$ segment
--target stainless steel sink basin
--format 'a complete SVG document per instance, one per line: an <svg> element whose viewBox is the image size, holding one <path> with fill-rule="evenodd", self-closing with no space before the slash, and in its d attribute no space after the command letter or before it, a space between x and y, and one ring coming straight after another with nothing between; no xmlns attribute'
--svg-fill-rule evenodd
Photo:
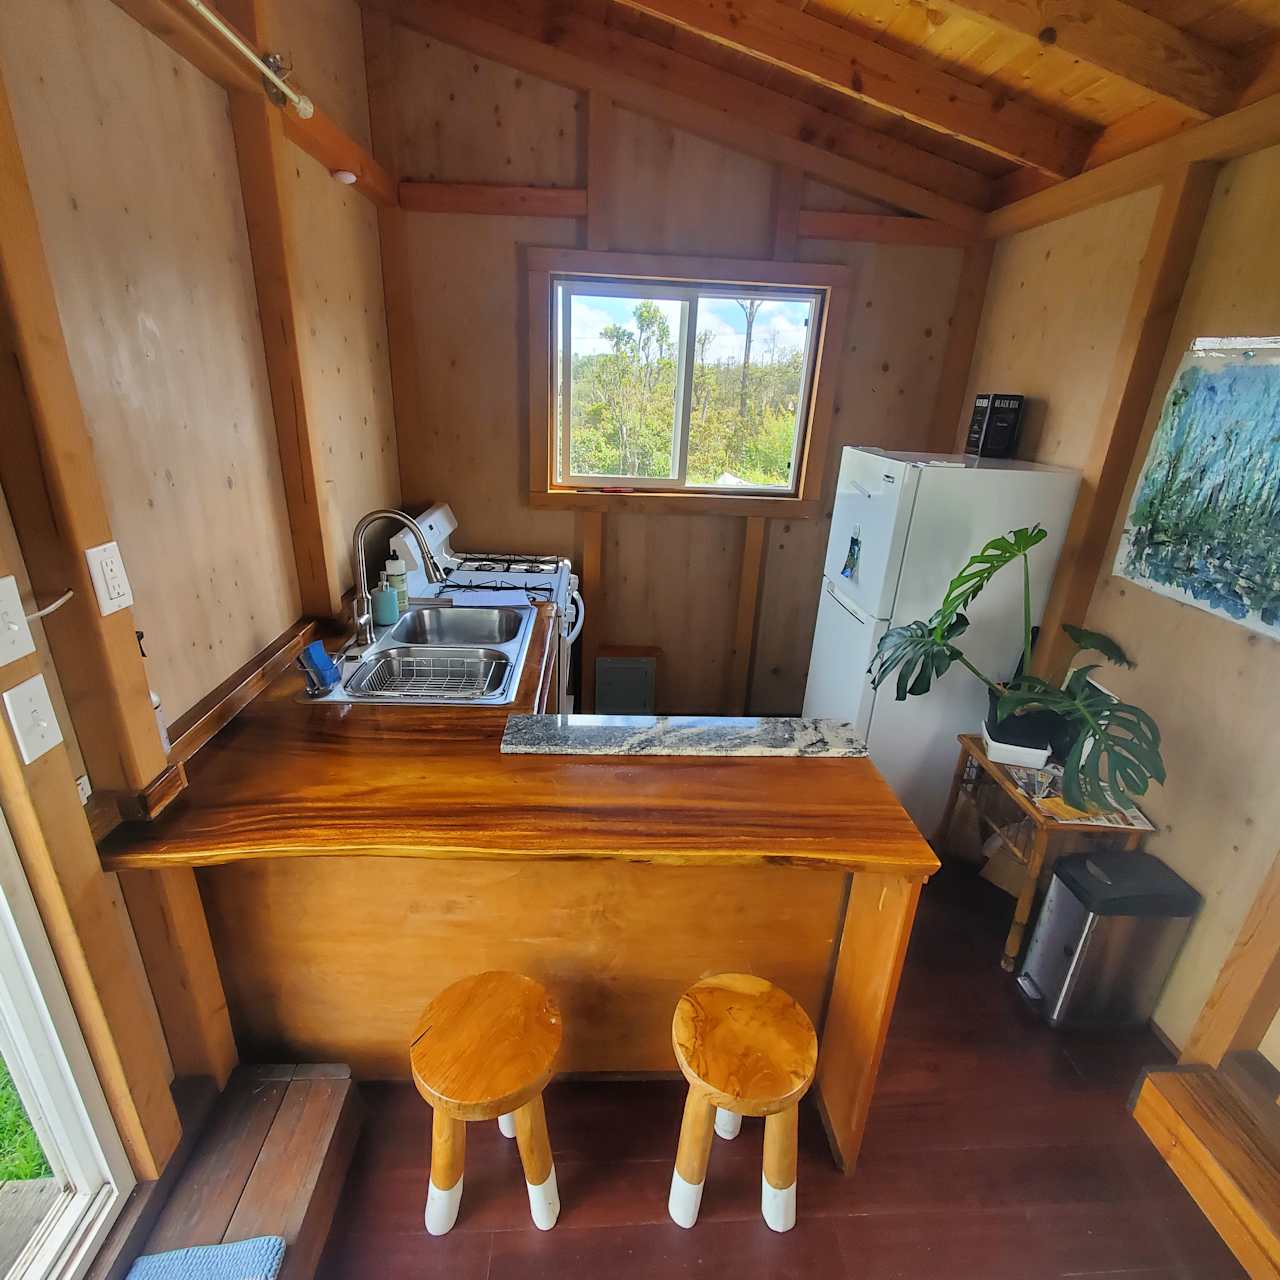
<svg viewBox="0 0 1280 1280"><path fill-rule="evenodd" d="M365 659L345 684L350 696L366 699L473 701L501 692L510 673L511 661L501 650L476 646L441 646L403 645L377 650Z"/></svg>
<svg viewBox="0 0 1280 1280"><path fill-rule="evenodd" d="M377 629L372 646L361 646L352 641L340 657L341 684L323 696L323 701L413 705L505 705L514 701L531 638L535 613L534 607L492 607L434 604L407 612L393 625Z"/></svg>
<svg viewBox="0 0 1280 1280"><path fill-rule="evenodd" d="M419 609L404 614L392 628L390 634L393 641L400 644L438 646L481 646L502 645L514 640L520 631L525 611L508 607L447 607Z"/></svg>

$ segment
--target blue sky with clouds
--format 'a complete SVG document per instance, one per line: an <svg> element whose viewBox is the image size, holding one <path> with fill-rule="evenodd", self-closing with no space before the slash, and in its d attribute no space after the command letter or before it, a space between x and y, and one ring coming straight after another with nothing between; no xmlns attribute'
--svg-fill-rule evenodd
<svg viewBox="0 0 1280 1280"><path fill-rule="evenodd" d="M763 305L757 315L753 331L753 362L767 360L772 352L779 358L804 348L809 307L807 302L770 300ZM611 324L630 326L636 299L575 294L573 298L572 328L574 353L580 355L609 351L609 344L601 335L604 328ZM697 325L699 332L711 331L713 335L708 352L709 360L741 360L745 330L745 314L733 298L710 297L699 300ZM679 335L681 303L657 299L656 304L666 316L674 339Z"/></svg>

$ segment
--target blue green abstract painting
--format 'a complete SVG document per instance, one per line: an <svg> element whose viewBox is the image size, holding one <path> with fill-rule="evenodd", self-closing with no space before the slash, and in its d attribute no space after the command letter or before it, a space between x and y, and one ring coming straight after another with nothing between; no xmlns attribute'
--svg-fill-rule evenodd
<svg viewBox="0 0 1280 1280"><path fill-rule="evenodd" d="M1280 638L1280 339L1199 339L1184 358L1170 388L1135 490L1112 572L1159 593L1231 619L1254 630Z"/></svg>

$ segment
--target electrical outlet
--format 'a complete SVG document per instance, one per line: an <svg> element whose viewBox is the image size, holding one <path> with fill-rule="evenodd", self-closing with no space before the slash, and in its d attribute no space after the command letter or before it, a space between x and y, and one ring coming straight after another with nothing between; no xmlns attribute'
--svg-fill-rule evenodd
<svg viewBox="0 0 1280 1280"><path fill-rule="evenodd" d="M36 651L35 645L19 594L15 576L0 578L0 667Z"/></svg>
<svg viewBox="0 0 1280 1280"><path fill-rule="evenodd" d="M92 789L90 780L87 774L82 774L76 780L77 789L82 805L87 804L92 794Z"/></svg>
<svg viewBox="0 0 1280 1280"><path fill-rule="evenodd" d="M133 598L121 554L115 541L89 549L85 552L101 614L105 616L131 606Z"/></svg>
<svg viewBox="0 0 1280 1280"><path fill-rule="evenodd" d="M4 692L3 701L24 762L29 765L63 740L43 675L38 674Z"/></svg>

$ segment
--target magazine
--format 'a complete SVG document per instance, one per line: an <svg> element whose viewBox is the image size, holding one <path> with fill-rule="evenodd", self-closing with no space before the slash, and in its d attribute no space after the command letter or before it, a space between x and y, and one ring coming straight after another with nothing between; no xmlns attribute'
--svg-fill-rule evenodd
<svg viewBox="0 0 1280 1280"><path fill-rule="evenodd" d="M1007 764L1002 766L1016 786L1044 815L1063 824L1154 831L1154 826L1139 809L1132 805L1109 811L1083 811L1070 806L1062 796L1062 765L1052 763L1043 768Z"/></svg>

